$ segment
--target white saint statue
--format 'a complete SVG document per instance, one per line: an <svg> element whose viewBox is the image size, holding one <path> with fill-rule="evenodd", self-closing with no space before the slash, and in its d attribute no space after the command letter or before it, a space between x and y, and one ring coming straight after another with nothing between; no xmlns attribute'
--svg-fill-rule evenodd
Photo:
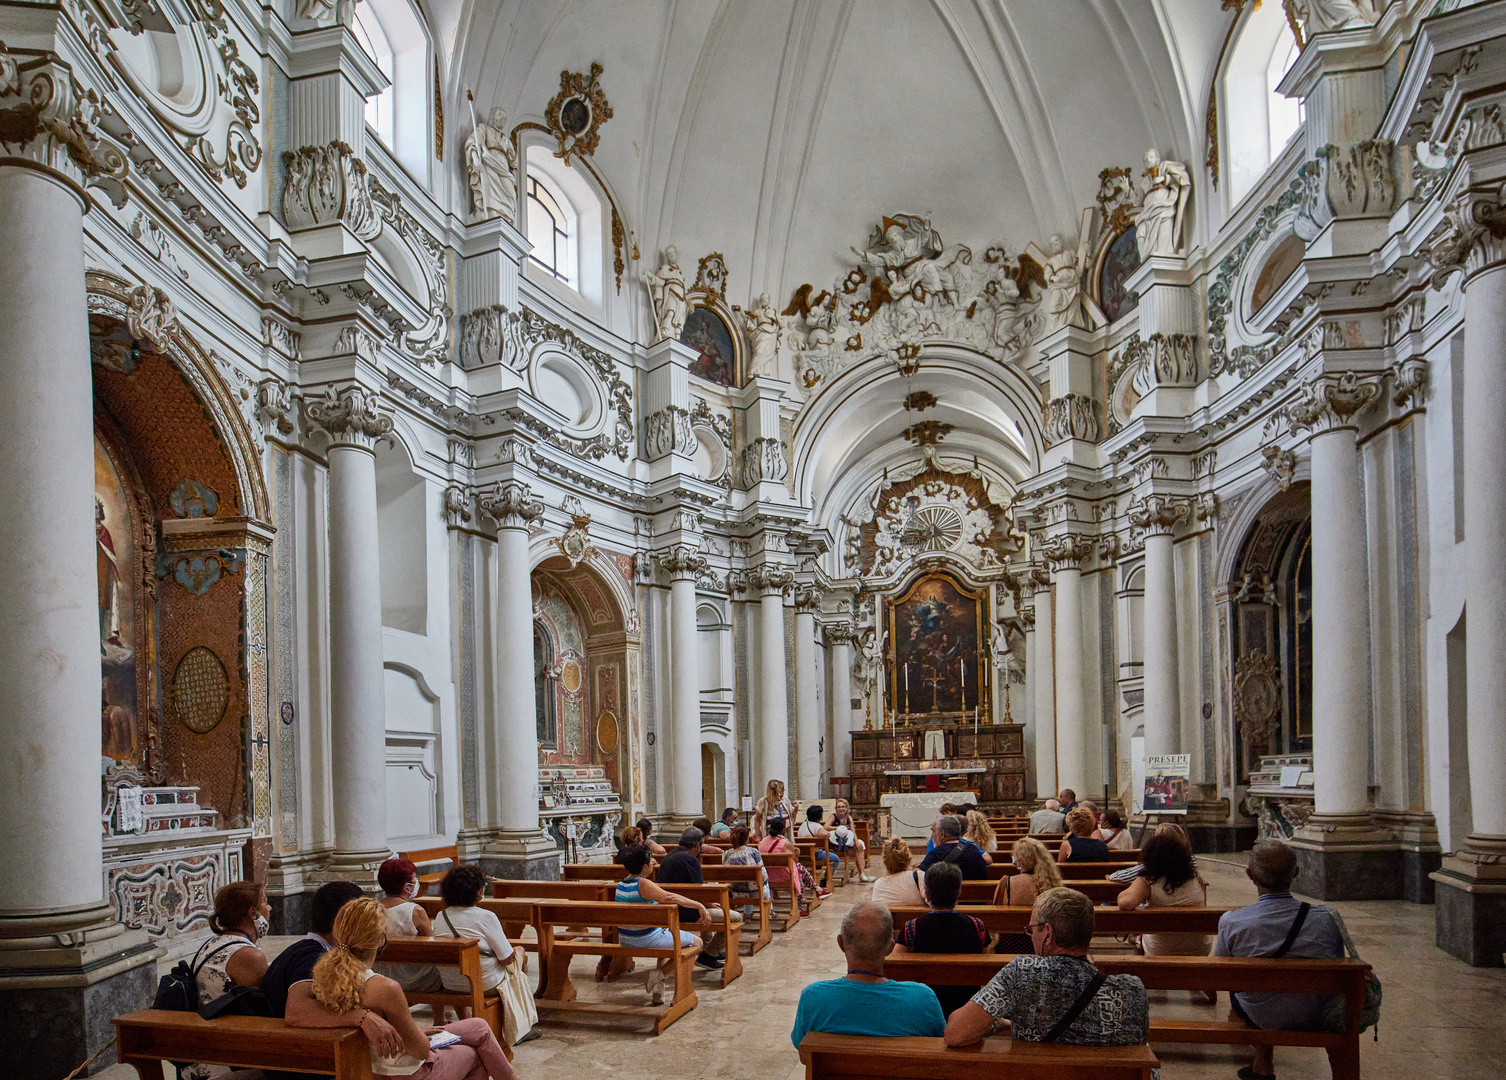
<svg viewBox="0 0 1506 1080"><path fill-rule="evenodd" d="M1058 233L1051 236L1049 243L1050 249L1042 263L1046 278L1046 289L1041 309L1044 335L1068 325L1083 326L1080 311L1081 272L1077 252L1066 250L1063 237Z"/></svg>
<svg viewBox="0 0 1506 1080"><path fill-rule="evenodd" d="M502 217L511 222L515 220L517 201L516 169L517 156L507 132L507 116L501 107L493 107L488 122L477 121L472 107L474 129L464 142L465 167L472 200L472 221L479 221Z"/></svg>
<svg viewBox="0 0 1506 1080"><path fill-rule="evenodd" d="M1174 161L1163 161L1156 149L1149 149L1145 156L1146 167L1142 174L1141 209L1135 223L1137 250L1142 261L1154 255L1175 255L1181 250L1183 225L1186 206L1191 189L1190 175L1185 165Z"/></svg>
<svg viewBox="0 0 1506 1080"><path fill-rule="evenodd" d="M1285 0L1284 6L1302 25L1306 36L1324 32L1350 29L1374 25L1379 19L1379 14L1369 0Z"/></svg>
<svg viewBox="0 0 1506 1080"><path fill-rule="evenodd" d="M783 328L778 311L773 305L767 292L760 295L752 307L738 310L749 349L748 376L758 376L779 377L778 354Z"/></svg>
<svg viewBox="0 0 1506 1080"><path fill-rule="evenodd" d="M688 303L684 278L678 263L678 251L674 245L665 247L662 261L656 272L643 274L643 279L649 291L656 317L656 334L651 344L664 340L679 340L688 312Z"/></svg>

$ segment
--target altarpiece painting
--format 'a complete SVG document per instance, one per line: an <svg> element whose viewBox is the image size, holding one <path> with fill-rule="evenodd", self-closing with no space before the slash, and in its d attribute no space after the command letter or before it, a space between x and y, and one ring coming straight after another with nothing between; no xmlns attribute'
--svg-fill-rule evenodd
<svg viewBox="0 0 1506 1080"><path fill-rule="evenodd" d="M980 651L988 599L986 590L971 592L948 575L936 571L923 576L897 598L885 601L885 614L894 663L890 672L887 711L899 724L972 721L989 722L989 705L984 687L986 657Z"/></svg>

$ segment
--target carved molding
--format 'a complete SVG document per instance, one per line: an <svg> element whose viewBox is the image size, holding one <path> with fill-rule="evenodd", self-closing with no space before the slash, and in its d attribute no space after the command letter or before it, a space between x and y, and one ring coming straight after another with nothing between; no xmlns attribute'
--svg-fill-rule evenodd
<svg viewBox="0 0 1506 1080"><path fill-rule="evenodd" d="M331 447L358 448L373 451L378 441L390 435L393 429L392 417L383 410L380 395L358 384L350 384L338 389L331 387L321 396L304 400L304 412L308 421L329 436Z"/></svg>
<svg viewBox="0 0 1506 1080"><path fill-rule="evenodd" d="M1429 390L1429 370L1427 361L1419 357L1413 357L1393 363L1389 373L1392 381L1392 405L1408 411L1424 407Z"/></svg>
<svg viewBox="0 0 1506 1080"><path fill-rule="evenodd" d="M693 453L696 441L692 429L691 411L678 406L670 405L644 417L644 445L645 457L652 462L672 453L688 456Z"/></svg>
<svg viewBox="0 0 1506 1080"><path fill-rule="evenodd" d="M824 594L819 588L800 588L795 591L794 598L794 605L796 613L819 614Z"/></svg>
<svg viewBox="0 0 1506 1080"><path fill-rule="evenodd" d="M1140 348L1132 350L1127 343L1125 351L1126 358L1136 360L1134 384L1142 396L1159 387L1194 387L1198 380L1197 339L1195 335L1179 333L1157 333L1151 335Z"/></svg>
<svg viewBox="0 0 1506 1080"><path fill-rule="evenodd" d="M1307 429L1317 434L1354 426L1354 417L1375 402L1381 391L1381 376L1358 376L1353 370L1338 374L1320 374L1298 391L1298 400L1286 408L1286 415L1292 431Z"/></svg>
<svg viewBox="0 0 1506 1080"><path fill-rule="evenodd" d="M1095 443L1101 434L1096 401L1089 396L1070 393L1046 402L1043 412L1043 426L1048 445L1054 446L1069 439L1079 439Z"/></svg>
<svg viewBox="0 0 1506 1080"><path fill-rule="evenodd" d="M690 545L677 545L654 555L655 560L662 571L673 579L688 580L693 581L708 569L708 560L700 554L698 548Z"/></svg>
<svg viewBox="0 0 1506 1080"><path fill-rule="evenodd" d="M1452 273L1462 270L1466 276L1465 285L1480 272L1506 262L1506 185L1493 185L1489 188L1465 190L1445 206L1442 221L1428 237L1424 245L1429 264L1434 267L1433 286L1438 289Z"/></svg>
<svg viewBox="0 0 1506 1080"><path fill-rule="evenodd" d="M381 221L373 204L366 165L355 156L352 148L341 140L322 146L305 146L283 153L283 160L288 172L282 204L285 225L294 231L342 221L359 239L370 240L380 231Z"/></svg>
<svg viewBox="0 0 1506 1080"><path fill-rule="evenodd" d="M753 440L741 449L740 460L742 481L745 488L752 488L764 480L782 481L788 473L788 467L780 440L772 436Z"/></svg>
<svg viewBox="0 0 1506 1080"><path fill-rule="evenodd" d="M1192 512L1192 505L1188 499L1152 494L1145 497L1130 506L1127 517L1131 524L1145 530L1148 535L1171 535L1177 526L1189 520Z"/></svg>
<svg viewBox="0 0 1506 1080"><path fill-rule="evenodd" d="M1283 449L1275 445L1267 445L1261 449L1262 459L1262 467L1282 492L1289 489L1294 481L1298 458L1294 451Z"/></svg>
<svg viewBox="0 0 1506 1080"><path fill-rule="evenodd" d="M1079 569L1092 556L1096 542L1094 538L1078 534L1067 534L1049 538L1042 543L1042 552L1052 572L1055 573L1071 569Z"/></svg>
<svg viewBox="0 0 1506 1080"><path fill-rule="evenodd" d="M1340 219L1389 215L1394 207L1398 189L1392 166L1394 143L1386 138L1362 141L1346 151L1334 144L1329 144L1314 153L1327 165L1326 190L1327 199L1334 216Z"/></svg>
<svg viewBox="0 0 1506 1080"><path fill-rule="evenodd" d="M492 519L499 529L528 529L532 523L543 516L544 506L542 500L533 497L529 485L521 480L512 479L499 482L480 496L478 503L480 511Z"/></svg>

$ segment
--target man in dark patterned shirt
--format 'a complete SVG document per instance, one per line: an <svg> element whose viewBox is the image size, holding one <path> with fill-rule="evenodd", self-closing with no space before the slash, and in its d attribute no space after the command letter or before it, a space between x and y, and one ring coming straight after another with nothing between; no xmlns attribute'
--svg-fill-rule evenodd
<svg viewBox="0 0 1506 1080"><path fill-rule="evenodd" d="M995 1033L1008 1033L1018 1040L1041 1041L1066 1014L1098 972L1087 957L1094 926L1093 904L1085 894L1060 886L1043 892L1036 901L1028 929L1037 955L1019 956L1002 970L968 1002L950 1015L944 1039L951 1046L968 1045ZM1136 1045L1148 1041L1148 1005L1144 985L1138 977L1120 974L1107 976L1098 992L1056 1041L1076 1045Z"/></svg>

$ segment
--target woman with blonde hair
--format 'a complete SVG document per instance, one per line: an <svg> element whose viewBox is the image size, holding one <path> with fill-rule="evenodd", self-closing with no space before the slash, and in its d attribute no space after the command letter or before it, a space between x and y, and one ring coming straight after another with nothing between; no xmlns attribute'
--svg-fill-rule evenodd
<svg viewBox="0 0 1506 1080"><path fill-rule="evenodd" d="M975 844L984 852L986 857L998 851L997 838L985 815L979 810L969 809L965 816L964 838ZM990 857L986 861L993 862Z"/></svg>
<svg viewBox="0 0 1506 1080"><path fill-rule="evenodd" d="M513 1080L514 1074L501 1045L484 1019L472 1018L442 1027L420 1028L412 1018L403 991L396 982L373 971L371 966L387 943L387 914L374 899L363 898L347 902L337 915L331 936L335 945L315 964L312 981L296 983L289 990L289 1000L305 1004L305 1020L311 1015L324 1022L306 1023L302 1026L344 1026L350 1023L348 1015L358 1009L377 1013L395 1029L402 1043L402 1052L385 1058L372 1046L372 1073L381 1076L403 1076L426 1080Z"/></svg>
<svg viewBox="0 0 1506 1080"><path fill-rule="evenodd" d="M902 837L895 836L886 840L880 851L880 858L888 872L874 883L871 899L875 902L891 907L900 906L928 906L923 886L924 877L916 870L911 869L912 854L907 843Z"/></svg>
<svg viewBox="0 0 1506 1080"><path fill-rule="evenodd" d="M752 825L752 836L761 837L766 835L768 821L774 818L782 818L793 828L797 805L785 797L786 788L784 783L776 779L768 780L765 796L755 804Z"/></svg>
<svg viewBox="0 0 1506 1080"><path fill-rule="evenodd" d="M1048 890L1063 885L1063 879L1048 849L1040 841L1027 837L1016 841L1012 848L1012 860L1017 873L1003 878L998 883L993 900L994 906L1033 907L1037 898ZM997 953L1032 953L1034 949L1029 933L1002 933L995 947Z"/></svg>

